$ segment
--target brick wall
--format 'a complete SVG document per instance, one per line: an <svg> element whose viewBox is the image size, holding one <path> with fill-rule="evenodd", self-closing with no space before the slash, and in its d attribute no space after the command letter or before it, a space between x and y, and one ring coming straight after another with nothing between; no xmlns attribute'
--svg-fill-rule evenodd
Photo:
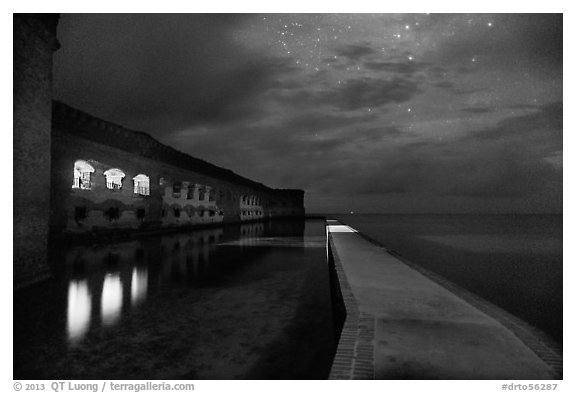
<svg viewBox="0 0 576 393"><path fill-rule="evenodd" d="M161 144L147 134L128 130L120 126L101 120L61 103L55 102L53 115L51 192L53 201L52 207L51 234L56 237L72 234L107 232L115 230L146 230L170 227L193 226L231 222L260 220L275 217L300 216L304 214L303 191L272 189L261 184L242 177L230 171L194 158ZM73 188L74 180L74 165L77 160L87 161L94 170L90 175L90 189ZM125 175L120 189L108 189L104 172L112 168L121 169ZM150 195L142 196L134 193L133 177L142 173L150 178Z"/></svg>

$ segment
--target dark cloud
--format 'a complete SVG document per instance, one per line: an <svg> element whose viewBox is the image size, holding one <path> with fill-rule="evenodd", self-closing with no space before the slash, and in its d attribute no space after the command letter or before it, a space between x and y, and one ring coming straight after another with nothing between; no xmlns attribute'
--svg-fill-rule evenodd
<svg viewBox="0 0 576 393"><path fill-rule="evenodd" d="M537 105L529 104L514 104L516 105L512 105L508 106L508 108L513 109L522 109L520 110L529 109L534 109L539 107Z"/></svg>
<svg viewBox="0 0 576 393"><path fill-rule="evenodd" d="M359 43L355 44L342 45L334 49L334 53L338 56L340 56L354 62L358 61L368 56L376 53L376 50L368 43Z"/></svg>
<svg viewBox="0 0 576 393"><path fill-rule="evenodd" d="M479 114L490 113L494 111L494 109L493 108L479 107L470 107L468 108L464 108L459 111L469 113L475 114Z"/></svg>
<svg viewBox="0 0 576 393"><path fill-rule="evenodd" d="M403 62L387 62L367 61L363 63L364 67L374 71L384 71L392 73L401 74L407 76L411 76L418 72L425 70L428 65L426 63L414 61L407 60Z"/></svg>
<svg viewBox="0 0 576 393"><path fill-rule="evenodd" d="M455 89L451 89L451 93L458 96L465 95L469 95L482 92L490 92L491 90L487 88L475 88L471 89L453 88Z"/></svg>
<svg viewBox="0 0 576 393"><path fill-rule="evenodd" d="M343 110L353 110L361 108L370 108L377 107L392 103L401 103L409 100L421 91L418 83L411 80L397 77L389 80L373 78L365 78L353 79L348 81L340 87L333 89L322 94L322 101Z"/></svg>
<svg viewBox="0 0 576 393"><path fill-rule="evenodd" d="M294 116L287 120L285 124L286 128L297 131L300 130L313 130L317 131L322 130L332 130L338 128L353 126L360 126L364 123L372 121L369 117L357 115L351 115L344 113L305 113Z"/></svg>
<svg viewBox="0 0 576 393"><path fill-rule="evenodd" d="M562 103L544 105L535 113L507 118L492 127L479 130L471 134L453 138L447 141L416 140L397 145L382 152L366 152L365 162L361 170L362 176L356 176L349 172L337 176L335 172L322 183L326 192L341 192L339 184L344 181L350 193L374 195L409 194L436 196L491 198L527 198L538 197L543 192L561 195L562 187L562 170L550 163L547 158L558 159L557 154L562 148ZM397 130L392 133L401 136L406 136Z"/></svg>
<svg viewBox="0 0 576 393"><path fill-rule="evenodd" d="M522 146L528 146L535 149L541 149L546 145L552 150L562 149L563 111L563 105L560 101L543 105L535 112L520 116L511 117L503 120L495 127L479 130L469 134L466 138L477 141L482 140L490 140L502 143L508 141L515 142Z"/></svg>
<svg viewBox="0 0 576 393"><path fill-rule="evenodd" d="M432 84L432 86L448 91L453 91L456 86L457 85L453 82L447 81L440 81L442 82L437 82Z"/></svg>
<svg viewBox="0 0 576 393"><path fill-rule="evenodd" d="M275 87L295 69L289 62L240 47L234 42L231 31L249 20L252 16L210 15L86 15L71 19L64 15L60 28L62 48L55 56L55 90L58 98L104 118L138 129L154 133L162 130L180 128L195 123L231 122L258 116L260 109L255 101L256 97L270 88Z"/></svg>

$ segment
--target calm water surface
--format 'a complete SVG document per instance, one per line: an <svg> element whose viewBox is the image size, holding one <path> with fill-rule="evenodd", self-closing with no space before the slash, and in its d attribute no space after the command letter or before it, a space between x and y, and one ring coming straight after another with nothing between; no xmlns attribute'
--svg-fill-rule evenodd
<svg viewBox="0 0 576 393"><path fill-rule="evenodd" d="M382 215L354 214L335 217L381 243L387 248L394 250L407 259L438 274L501 307L547 333L557 341L562 342L562 215Z"/></svg>
<svg viewBox="0 0 576 393"><path fill-rule="evenodd" d="M325 228L322 220L301 221L274 221L160 236L150 236L124 242L83 246L58 247L50 257L55 276L54 280L14 295L14 379L321 379L327 377L335 346L325 249Z"/></svg>

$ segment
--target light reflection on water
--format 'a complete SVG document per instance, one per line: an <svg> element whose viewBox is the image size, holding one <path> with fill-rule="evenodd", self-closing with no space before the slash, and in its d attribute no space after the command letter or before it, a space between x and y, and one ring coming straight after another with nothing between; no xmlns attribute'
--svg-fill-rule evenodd
<svg viewBox="0 0 576 393"><path fill-rule="evenodd" d="M125 241L54 247L50 258L55 279L14 296L14 377L18 379L78 379L125 378L148 379L326 378L335 347L329 287L323 248L325 229L323 221L280 220L142 237Z"/></svg>
<svg viewBox="0 0 576 393"><path fill-rule="evenodd" d="M148 286L148 269L144 267L134 267L132 272L131 293L131 297L132 305L134 306L146 299L146 297Z"/></svg>
<svg viewBox="0 0 576 393"><path fill-rule="evenodd" d="M106 262L104 271L98 269L82 273L90 278L71 278L68 285L68 303L66 312L67 326L67 338L69 345L74 346L80 343L92 327L97 327L95 321L100 321L103 327L115 326L121 319L123 311L145 303L149 289L149 267L140 263L146 258L140 241L121 243L98 247L77 246L67 251L65 258L69 269L80 266L84 269L94 265L99 265L102 260ZM187 233L179 233L161 237L159 241L160 256L163 260L160 276L160 280L170 277L181 282L183 277L195 279L206 273L211 256L216 246L223 243L223 229L219 228ZM239 229L239 237L235 244L241 247L254 247L266 229L264 223L243 224ZM93 314L93 310L99 313L99 318ZM124 264L129 265L127 270Z"/></svg>
<svg viewBox="0 0 576 393"><path fill-rule="evenodd" d="M119 273L107 273L105 277L102 292L101 304L102 322L105 325L109 326L114 324L120 316L122 306L123 290L122 284Z"/></svg>
<svg viewBox="0 0 576 393"><path fill-rule="evenodd" d="M67 323L68 339L72 345L82 339L88 330L90 324L91 308L91 297L88 286L87 280L74 280L70 281L68 289Z"/></svg>

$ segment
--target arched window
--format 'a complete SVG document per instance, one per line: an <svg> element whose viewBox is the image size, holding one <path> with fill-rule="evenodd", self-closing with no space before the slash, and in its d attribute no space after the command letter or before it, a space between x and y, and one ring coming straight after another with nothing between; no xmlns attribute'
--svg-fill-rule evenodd
<svg viewBox="0 0 576 393"><path fill-rule="evenodd" d="M146 196L150 195L150 180L148 176L143 174L139 174L133 178L134 184L134 194L144 195Z"/></svg>
<svg viewBox="0 0 576 393"><path fill-rule="evenodd" d="M122 180L125 176L124 172L119 169L115 168L113 168L103 172L106 177L106 185L108 189L116 190L117 189L121 189L122 185Z"/></svg>
<svg viewBox="0 0 576 393"><path fill-rule="evenodd" d="M94 168L87 162L82 160L77 160L74 165L74 182L72 188L91 190L91 176L90 174L94 172Z"/></svg>

